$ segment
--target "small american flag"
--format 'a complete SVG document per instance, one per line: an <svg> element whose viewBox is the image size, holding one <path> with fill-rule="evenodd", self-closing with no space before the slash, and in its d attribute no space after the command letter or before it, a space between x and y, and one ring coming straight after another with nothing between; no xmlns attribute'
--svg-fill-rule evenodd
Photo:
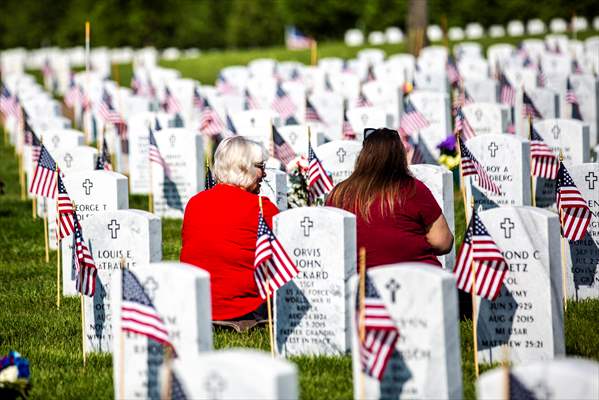
<svg viewBox="0 0 599 400"><path fill-rule="evenodd" d="M244 110L249 110L258 109L259 107L257 102L250 93L248 89L244 89Z"/></svg>
<svg viewBox="0 0 599 400"><path fill-rule="evenodd" d="M194 108L199 109L197 110L201 111L203 110L204 102L202 96L201 96L199 88L196 86L195 88L194 86L193 97L193 102Z"/></svg>
<svg viewBox="0 0 599 400"><path fill-rule="evenodd" d="M98 170L112 171L111 159L105 136L103 138L102 148L97 160L96 164L95 169Z"/></svg>
<svg viewBox="0 0 599 400"><path fill-rule="evenodd" d="M580 65L580 64L576 58L573 58L572 63L572 67L571 69L573 74L583 74L584 72Z"/></svg>
<svg viewBox="0 0 599 400"><path fill-rule="evenodd" d="M458 90L454 98L452 106L453 115L457 115L457 109L462 107L465 105L470 104L474 102L473 98L471 97L465 87L461 87L463 88L458 88Z"/></svg>
<svg viewBox="0 0 599 400"><path fill-rule="evenodd" d="M454 133L457 134L462 134L463 140L468 140L476 136L476 134L474 130L468 121L460 107L456 111Z"/></svg>
<svg viewBox="0 0 599 400"><path fill-rule="evenodd" d="M349 121L348 121L346 113L344 111L344 116L342 128L342 135L343 139L347 139L352 140L356 138L356 135Z"/></svg>
<svg viewBox="0 0 599 400"><path fill-rule="evenodd" d="M205 190L207 190L213 188L217 183L213 176L213 175L209 166L207 162L206 164L205 181Z"/></svg>
<svg viewBox="0 0 599 400"><path fill-rule="evenodd" d="M330 80L330 77L328 73L325 73L324 78L325 91L332 92L334 91L334 89Z"/></svg>
<svg viewBox="0 0 599 400"><path fill-rule="evenodd" d="M188 398L183 385L175 372L171 370L171 389L170 400L187 400Z"/></svg>
<svg viewBox="0 0 599 400"><path fill-rule="evenodd" d="M400 120L400 130L406 134L411 134L429 126L429 123L422 113L420 113L407 97L404 101L404 108L403 113Z"/></svg>
<svg viewBox="0 0 599 400"><path fill-rule="evenodd" d="M93 297L95 293L97 270L92 256L84 240L81 227L78 220L77 214L73 213L74 228L73 243L73 261L76 273L76 290L86 296Z"/></svg>
<svg viewBox="0 0 599 400"><path fill-rule="evenodd" d="M173 95L168 87L165 87L165 95L164 108L166 113L171 114L176 114L181 112L181 106L179 102L174 95Z"/></svg>
<svg viewBox="0 0 599 400"><path fill-rule="evenodd" d="M126 130L127 125L125 120L121 117L120 113L115 110L112 103L112 98L106 89L103 90L102 100L100 103L98 110L100 114L106 123L110 123L114 125L117 129L120 136L124 137Z"/></svg>
<svg viewBox="0 0 599 400"><path fill-rule="evenodd" d="M7 117L11 115L15 117L15 118L19 118L20 111L19 110L19 103L17 97L12 95L6 86L2 85L0 92L0 111Z"/></svg>
<svg viewBox="0 0 599 400"><path fill-rule="evenodd" d="M169 337L168 328L138 279L133 272L128 269L122 269L122 289L121 312L121 331L128 332L145 336L165 345L172 347Z"/></svg>
<svg viewBox="0 0 599 400"><path fill-rule="evenodd" d="M542 116L538 109L534 104L532 100L524 90L523 92L523 108L522 112L524 116L532 118L538 118L542 119Z"/></svg>
<svg viewBox="0 0 599 400"><path fill-rule="evenodd" d="M307 49L311 46L313 39L306 36L301 32L294 26L288 26L285 30L285 40L287 49L294 50L298 50Z"/></svg>
<svg viewBox="0 0 599 400"><path fill-rule="evenodd" d="M364 328L365 334L363 340L358 334L361 369L366 374L379 380L383 377L388 363L392 355L400 335L399 331L391 317L382 299L367 272L365 275L365 295L363 309L363 319L360 314L361 310L360 297L359 289L356 296L356 312L357 332ZM363 322L364 326L360 327Z"/></svg>
<svg viewBox="0 0 599 400"><path fill-rule="evenodd" d="M461 162L463 178L471 175L478 176L478 183L481 188L488 190L496 194L501 194L499 187L493 182L482 166L471 153L465 144L460 139Z"/></svg>
<svg viewBox="0 0 599 400"><path fill-rule="evenodd" d="M400 133L400 137L405 148L407 154L411 154L409 162L412 165L425 163L425 158L423 153L421 149L421 141L419 132L413 135L408 135L404 133Z"/></svg>
<svg viewBox="0 0 599 400"><path fill-rule="evenodd" d="M499 294L508 270L508 264L502 255L500 250L493 239L489 234L478 214L473 210L472 217L468 226L463 243L460 249L457 261L453 272L456 276L458 288L467 292L472 293L473 268L476 268L475 272L476 282L476 294L490 300L495 300Z"/></svg>
<svg viewBox="0 0 599 400"><path fill-rule="evenodd" d="M57 167L56 163L43 144L42 144L38 161L29 190L32 194L53 199L56 198L57 186L56 175Z"/></svg>
<svg viewBox="0 0 599 400"><path fill-rule="evenodd" d="M455 87L457 87L462 78L461 77L454 58L453 55L449 55L447 61L446 71L447 73L448 79L451 85Z"/></svg>
<svg viewBox="0 0 599 400"><path fill-rule="evenodd" d="M516 91L515 90L503 72L500 72L500 79L499 77L500 85L500 102L510 106L514 106L515 102Z"/></svg>
<svg viewBox="0 0 599 400"><path fill-rule="evenodd" d="M374 66L369 64L367 70L367 74L365 82L369 82L377 80L376 79L374 72Z"/></svg>
<svg viewBox="0 0 599 400"><path fill-rule="evenodd" d="M564 165L560 161L557 177L556 193L557 197L557 207L562 228L562 235L571 241L577 241L584 238L591 220L591 212L587 204Z"/></svg>
<svg viewBox="0 0 599 400"><path fill-rule="evenodd" d="M274 153L274 157L280 160L286 167L296 156L296 155L293 149L285 140L278 131L274 125L272 127L273 135Z"/></svg>
<svg viewBox="0 0 599 400"><path fill-rule="evenodd" d="M217 112L209 103L207 98L204 98L204 104L201 116L200 123L200 131L204 134L211 136L215 136L223 132L226 128Z"/></svg>
<svg viewBox="0 0 599 400"><path fill-rule="evenodd" d="M235 94L237 93L237 89L231 84L227 80L222 73L219 73L216 83L216 88L218 93L224 95L230 95Z"/></svg>
<svg viewBox="0 0 599 400"><path fill-rule="evenodd" d="M289 96L283 89L281 84L277 84L276 94L272 104L272 108L283 118L281 119L286 119L294 114L297 110L295 105L292 100Z"/></svg>
<svg viewBox="0 0 599 400"><path fill-rule="evenodd" d="M67 107L72 109L80 100L80 91L78 86L76 85L73 72L70 74L69 85L67 91L64 96L64 102Z"/></svg>
<svg viewBox="0 0 599 400"><path fill-rule="evenodd" d="M41 148L41 143L39 139L33 130L31 126L25 112L24 123L24 129L25 137L24 144L31 147L31 156L33 164L37 164L40 156Z"/></svg>
<svg viewBox="0 0 599 400"><path fill-rule="evenodd" d="M547 78L541 65L541 63L539 63L537 67L537 86L540 87L545 87L547 82Z"/></svg>
<svg viewBox="0 0 599 400"><path fill-rule="evenodd" d="M226 123L227 127L226 131L229 132L229 136L237 135L237 131L233 122L229 114L227 112L226 117Z"/></svg>
<svg viewBox="0 0 599 400"><path fill-rule="evenodd" d="M48 59L46 59L43 64L42 69L42 74L45 81L50 81L53 79L54 73L52 68Z"/></svg>
<svg viewBox="0 0 599 400"><path fill-rule="evenodd" d="M265 299L276 290L290 281L299 273L299 269L290 258L266 223L260 211L258 221L257 238L254 265L255 266L254 277L261 297Z"/></svg>
<svg viewBox="0 0 599 400"><path fill-rule="evenodd" d="M533 125L531 125L531 148L532 170L532 175L538 177L554 180L557 176L558 164L558 160L553 152L545 142Z"/></svg>
<svg viewBox="0 0 599 400"><path fill-rule="evenodd" d="M57 203L58 221L60 228L58 231L58 240L61 240L74 232L74 215L75 211L71 200L68 194L65 186L61 178L58 176L58 192Z"/></svg>
<svg viewBox="0 0 599 400"><path fill-rule="evenodd" d="M131 78L130 86L134 95L137 95L141 96L144 94L142 93L143 89L142 84L139 79L134 73Z"/></svg>
<svg viewBox="0 0 599 400"><path fill-rule="evenodd" d="M320 161L316 155L310 143L308 143L308 159L309 163L308 174L308 188L312 197L315 198L329 193L334 187L331 177L327 174Z"/></svg>
<svg viewBox="0 0 599 400"><path fill-rule="evenodd" d="M151 128L149 128L149 145L148 149L149 159L150 163L154 162L163 168L165 176L168 177L170 176L170 169L167 163L162 156L159 149L153 132Z"/></svg>
<svg viewBox="0 0 599 400"><path fill-rule="evenodd" d="M323 122L323 121L313 104L312 104L308 98L306 98L306 112L305 116L307 122Z"/></svg>
<svg viewBox="0 0 599 400"><path fill-rule="evenodd" d="M356 101L355 106L356 107L370 107L373 105L372 104L366 97L362 92L360 92Z"/></svg>
<svg viewBox="0 0 599 400"><path fill-rule="evenodd" d="M567 81L566 102L572 105L572 110L571 115L572 119L583 120L576 94L575 93L574 88L569 78L567 78Z"/></svg>

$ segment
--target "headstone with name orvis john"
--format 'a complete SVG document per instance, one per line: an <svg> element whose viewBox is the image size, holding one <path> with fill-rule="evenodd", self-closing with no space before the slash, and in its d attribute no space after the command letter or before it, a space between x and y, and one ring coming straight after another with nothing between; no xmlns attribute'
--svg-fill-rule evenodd
<svg viewBox="0 0 599 400"><path fill-rule="evenodd" d="M303 207L286 210L273 218L274 232L281 244L301 271L295 278L277 291L274 304L276 352L285 356L302 355L341 355L347 353L350 348L349 314L345 300L349 294L347 284L349 277L356 272L356 220L354 215L344 210L330 207Z"/></svg>
<svg viewBox="0 0 599 400"><path fill-rule="evenodd" d="M152 186L154 213L160 216L172 218L182 218L186 205L190 198L204 188L204 160L203 141L201 136L190 130L183 128L167 128L154 133L158 147L162 157L168 166L167 170L155 162L150 164Z"/></svg>
<svg viewBox="0 0 599 400"><path fill-rule="evenodd" d="M515 364L541 360L549 360L565 354L561 259L560 253L559 222L556 214L542 209L530 207L503 207L481 212L480 217L487 230L501 251L509 266L499 297L493 301L478 298L477 315L479 361L488 363L501 362L503 355L501 346L508 345L510 361Z"/></svg>
<svg viewBox="0 0 599 400"><path fill-rule="evenodd" d="M414 165L410 165L409 168L416 178L422 181L432 193L440 207L452 233L455 235L454 200L453 185L453 175L448 169L442 166L438 166L427 164L418 164ZM455 262L455 248L452 246L450 253L442 256L438 256L439 260L442 264L443 268L448 269L452 269Z"/></svg>
<svg viewBox="0 0 599 400"><path fill-rule="evenodd" d="M270 354L258 350L239 348L204 353L194 359L176 360L173 365L173 370L176 375L187 398L200 399L265 399L274 400L279 399L294 400L299 397L299 387L297 366L290 361L278 358L272 358ZM255 367L248 371L248 366Z"/></svg>
<svg viewBox="0 0 599 400"><path fill-rule="evenodd" d="M335 185L348 178L353 173L357 156L358 156L362 148L362 142L350 140L335 140L318 147L314 150L317 156L320 160L324 168L331 176Z"/></svg>
<svg viewBox="0 0 599 400"><path fill-rule="evenodd" d="M599 163L586 163L568 166L568 171L581 194L592 213L591 221L584 238L580 241L568 242L566 259L568 263L567 276L567 296L579 300L590 298L599 299Z"/></svg>
<svg viewBox="0 0 599 400"><path fill-rule="evenodd" d="M75 207L80 223L95 214L102 212L119 210L129 208L127 178L119 173L97 170L84 172L72 173L64 177L64 183L71 199L75 203ZM72 265L72 236L63 239L61 246L62 250L63 292L64 296L76 295L75 282L71 277ZM85 230L82 235L87 238Z"/></svg>
<svg viewBox="0 0 599 400"><path fill-rule="evenodd" d="M169 342L173 345L177 359L184 363L190 360L194 360L212 349L212 334L209 273L192 265L173 262L142 264L131 270L166 326ZM111 310L113 317L113 374L115 398L138 399L161 399L161 392L165 383L161 372L165 362L166 352L165 346L140 334L122 331L121 310L123 291L121 270L113 272L110 297L112 297Z"/></svg>
<svg viewBox="0 0 599 400"><path fill-rule="evenodd" d="M96 290L93 298L84 297L85 321L85 338L84 347L86 352L111 352L113 348L113 340L111 297L111 277L114 271L125 268L135 271L138 266L153 262L159 262L162 258L162 235L160 218L146 211L128 209L97 213L81 222L84 238L94 260L97 269ZM73 279L76 273L72 268L65 279Z"/></svg>
<svg viewBox="0 0 599 400"><path fill-rule="evenodd" d="M400 263L367 269L370 281L375 287L389 314L399 331L399 338L381 380L364 375L365 398L374 399L407 398L440 399L451 399L462 398L462 384L459 321L455 278L452 273L427 264L417 263ZM348 307L351 311L350 315L352 336L352 352L354 399L361 399L360 378L361 367L359 346L356 325L356 302L357 280L354 276L351 280L351 294L348 298Z"/></svg>
<svg viewBox="0 0 599 400"><path fill-rule="evenodd" d="M530 153L528 141L514 135L500 134L488 134L475 137L467 141L466 146L481 165L494 183L499 187L501 194L497 194L481 188L478 182L478 177L472 175L464 178L466 191L466 202L470 205L470 200L473 195L476 203L485 209L509 205L514 206L531 204L530 169Z"/></svg>

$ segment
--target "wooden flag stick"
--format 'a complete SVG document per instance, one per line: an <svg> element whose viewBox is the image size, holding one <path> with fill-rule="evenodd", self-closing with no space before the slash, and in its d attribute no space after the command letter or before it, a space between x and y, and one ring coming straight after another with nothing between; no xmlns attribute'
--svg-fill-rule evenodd
<svg viewBox="0 0 599 400"><path fill-rule="evenodd" d="M167 400L172 399L172 369L173 351L171 346L167 346L165 350L164 359L165 357L164 363L166 370L164 386L162 393L161 399Z"/></svg>
<svg viewBox="0 0 599 400"><path fill-rule="evenodd" d="M274 359L275 356L274 351L274 339L272 317L270 295L271 295L270 286L270 274L268 268L265 269L267 280L266 290L267 300L268 326L270 347L271 351L271 355ZM258 196L259 200L259 204L260 214L264 213L263 212L262 200L261 196Z"/></svg>
<svg viewBox="0 0 599 400"><path fill-rule="evenodd" d="M316 40L312 39L310 42L310 57L311 65L314 66L317 64L318 60L318 45Z"/></svg>
<svg viewBox="0 0 599 400"><path fill-rule="evenodd" d="M85 24L85 70L86 74L85 91L86 91L85 95L89 97L90 90L89 76L90 70L90 34L91 36L90 27L90 21L86 19ZM83 119L84 131L85 143L90 143L90 134L89 130L91 127L91 119L89 125L85 124L85 110L82 110L83 114L84 114ZM91 112L88 108L87 113L91 118Z"/></svg>
<svg viewBox="0 0 599 400"><path fill-rule="evenodd" d="M32 219L34 219L34 221L37 217L37 198L34 196L32 199Z"/></svg>
<svg viewBox="0 0 599 400"><path fill-rule="evenodd" d="M462 195L463 204L464 208L466 225L467 226L469 222L468 210L466 198L466 190L464 182L462 164L461 159L460 138L459 133L456 133L456 147L458 152L458 156L460 160L459 165L460 186L460 190Z"/></svg>
<svg viewBox="0 0 599 400"><path fill-rule="evenodd" d="M365 248L361 247L359 250L359 322L359 336L360 346L362 346L366 338L365 321L365 287L366 267L365 263L366 253ZM359 383L360 399L366 399L365 374L360 364L360 379Z"/></svg>
<svg viewBox="0 0 599 400"><path fill-rule="evenodd" d="M19 174L20 190L21 200L26 200L26 183L24 167L23 162L24 157L23 153L19 153L18 156Z"/></svg>
<svg viewBox="0 0 599 400"><path fill-rule="evenodd" d="M152 171L153 167L151 161L148 161L149 167L149 183L148 204L148 209L150 213L154 213L153 200L153 175Z"/></svg>
<svg viewBox="0 0 599 400"><path fill-rule="evenodd" d="M44 199L44 229L44 233L45 253L45 259L46 263L49 263L49 247L48 230L48 226L47 207L47 203L45 199L44 197Z"/></svg>
<svg viewBox="0 0 599 400"><path fill-rule="evenodd" d="M568 295L567 292L567 277L566 254L566 240L567 240L564 236L563 229L560 237L561 243L561 256L562 278L563 302L564 312L568 311L567 310ZM564 226L563 225L564 217L562 208L559 211L560 225ZM560 150L559 159L560 163L562 163L564 158L562 149Z"/></svg>
<svg viewBox="0 0 599 400"><path fill-rule="evenodd" d="M120 365L119 378L119 399L125 399L125 354L124 356L125 350L124 346L125 344L125 340L123 332L121 326L120 336L119 341L120 339L120 348L119 361Z"/></svg>
<svg viewBox="0 0 599 400"><path fill-rule="evenodd" d="M274 158L275 157L274 146L274 135L273 122L271 118L270 125L269 145L269 149L270 157Z"/></svg>
<svg viewBox="0 0 599 400"><path fill-rule="evenodd" d="M530 178L531 192L531 196L532 206L536 208L536 180L534 176L533 175L533 169L532 171L533 161L532 156L531 154L530 161L531 171ZM528 118L529 126L529 142L533 141L532 140L532 132L533 128L532 117L530 114Z"/></svg>
<svg viewBox="0 0 599 400"><path fill-rule="evenodd" d="M477 301L476 278L476 271L478 264L475 260L471 262L472 278L472 286L471 291L472 309L473 343L475 374L476 378L479 378L478 348L477 323L478 319L477 314ZM474 198L473 197L471 201L472 209L473 214L475 205Z"/></svg>
<svg viewBox="0 0 599 400"><path fill-rule="evenodd" d="M80 293L81 312L81 316L82 338L82 349L83 365L85 369L86 363L85 340L85 304L84 295ZM80 283L82 278L80 274ZM75 251L75 249L72 250Z"/></svg>
<svg viewBox="0 0 599 400"><path fill-rule="evenodd" d="M61 242L60 237L61 227L59 209L59 202L56 198L56 232L57 252L56 275L56 283L57 293L56 297L57 305L57 309L60 309L60 302L61 296L60 291L61 287L60 283L61 269ZM57 167L55 174L56 186L58 186L59 173ZM58 194L58 187L56 191Z"/></svg>

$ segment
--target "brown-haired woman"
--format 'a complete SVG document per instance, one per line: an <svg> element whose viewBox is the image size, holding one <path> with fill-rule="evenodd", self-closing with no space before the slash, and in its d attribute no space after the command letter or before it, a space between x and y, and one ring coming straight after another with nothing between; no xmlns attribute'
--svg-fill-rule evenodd
<svg viewBox="0 0 599 400"><path fill-rule="evenodd" d="M400 262L422 262L441 266L436 256L448 253L453 245L453 236L439 206L428 188L420 181L413 177L408 167L406 152L398 133L392 129L366 129L362 150L357 158L355 169L350 177L336 186L327 199L326 204L347 210L355 214L357 218L357 236L358 248L365 247L367 255L367 267Z"/></svg>

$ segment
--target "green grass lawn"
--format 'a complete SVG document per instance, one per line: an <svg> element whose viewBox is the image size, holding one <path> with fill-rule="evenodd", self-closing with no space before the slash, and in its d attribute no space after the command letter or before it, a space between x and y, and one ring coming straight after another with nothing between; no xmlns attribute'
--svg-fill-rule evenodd
<svg viewBox="0 0 599 400"><path fill-rule="evenodd" d="M31 203L19 199L17 164L12 147L6 144L0 131L0 180L4 182L6 194L0 196L0 223L4 228L0 232L0 355L14 348L31 361L32 386L31 398L92 399L113 397L111 355L89 355L87 367L82 367L80 309L79 299L63 298L60 310L56 310L56 255L52 252L50 263L44 263L43 223L31 218ZM293 357L300 371L300 391L302 399L348 399L352 397L351 358L347 357ZM294 60L309 63L308 51L291 52L282 48L205 52L199 58L160 63L164 66L179 69L184 77L197 79L204 83L213 83L221 67L229 65L243 65L255 58L270 57L280 60ZM599 360L599 301L586 301L569 305L565 320L566 353ZM249 347L268 350L268 338L266 330L262 328L244 334L218 329L214 331L214 348ZM475 399L471 321L460 322L464 398ZM177 260L179 255L181 220L162 219L164 260ZM362 48L348 48L340 43L322 43L319 48L319 57L335 56L345 58L353 57ZM464 214L460 194L455 194L456 246L462 242L464 231ZM131 65L122 65L114 68L119 68L120 82L128 87L131 76ZM147 196L130 196L130 208L147 209ZM381 47L389 54L405 51L403 45L386 45ZM503 38L498 41L516 43L522 38ZM486 47L497 40L484 39L480 42ZM582 33L579 38L590 36L590 32ZM490 367L482 366L483 371Z"/></svg>

